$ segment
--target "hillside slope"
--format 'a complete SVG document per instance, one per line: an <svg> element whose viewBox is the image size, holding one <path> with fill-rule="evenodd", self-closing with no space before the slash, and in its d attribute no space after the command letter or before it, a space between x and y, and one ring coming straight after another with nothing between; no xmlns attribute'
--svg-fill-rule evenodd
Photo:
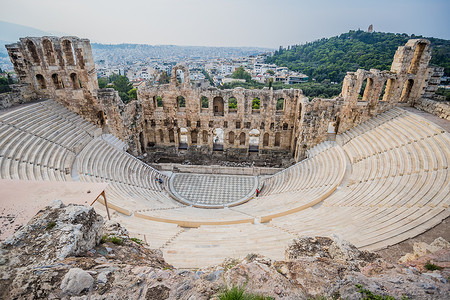
<svg viewBox="0 0 450 300"><path fill-rule="evenodd" d="M286 49L282 48L275 52L273 57L267 59L267 63L274 63L280 66L285 66L293 70L304 73L318 81L322 81L326 79L336 82L341 82L348 71L355 71L359 68L368 70L372 68L383 70L389 70L396 50L400 46L404 45L408 40L422 37L413 35L376 32L370 33L359 30L357 31L350 31L339 36L329 38L325 38L302 45L296 45L290 46ZM433 49L432 52L432 58L430 64L445 68L445 75L449 77L450 71L450 41L436 38L426 38L431 41Z"/></svg>

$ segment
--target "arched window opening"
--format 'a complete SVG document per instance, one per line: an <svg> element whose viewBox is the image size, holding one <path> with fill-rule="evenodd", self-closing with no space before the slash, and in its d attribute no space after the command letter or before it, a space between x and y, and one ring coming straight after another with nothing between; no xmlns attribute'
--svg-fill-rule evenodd
<svg viewBox="0 0 450 300"><path fill-rule="evenodd" d="M237 99L234 97L230 97L228 100L228 109L229 113L236 113L237 111Z"/></svg>
<svg viewBox="0 0 450 300"><path fill-rule="evenodd" d="M203 130L202 135L202 142L203 144L207 144L208 142L208 132L205 130Z"/></svg>
<svg viewBox="0 0 450 300"><path fill-rule="evenodd" d="M163 143L164 141L164 136L163 131L164 130L160 129L158 131L160 139L160 142Z"/></svg>
<svg viewBox="0 0 450 300"><path fill-rule="evenodd" d="M72 43L68 40L64 40L62 43L63 53L64 51L65 58L67 65L71 65L73 66L75 65L75 61L72 49Z"/></svg>
<svg viewBox="0 0 450 300"><path fill-rule="evenodd" d="M224 102L222 97L215 97L213 100L214 116L223 116L224 114Z"/></svg>
<svg viewBox="0 0 450 300"><path fill-rule="evenodd" d="M200 101L201 107L202 109L206 109L209 108L209 99L205 96L201 96Z"/></svg>
<svg viewBox="0 0 450 300"><path fill-rule="evenodd" d="M182 96L178 96L177 98L177 102L178 108L185 108L186 106L186 101L184 97Z"/></svg>
<svg viewBox="0 0 450 300"><path fill-rule="evenodd" d="M267 133L265 133L263 137L263 145L264 147L268 147L269 143L269 134Z"/></svg>
<svg viewBox="0 0 450 300"><path fill-rule="evenodd" d="M52 44L48 39L44 39L42 43L45 56L48 64L52 66L56 65L56 61L54 56L54 52Z"/></svg>
<svg viewBox="0 0 450 300"><path fill-rule="evenodd" d="M239 139L240 139L240 145L245 145L246 136L244 132L241 132Z"/></svg>
<svg viewBox="0 0 450 300"><path fill-rule="evenodd" d="M358 100L363 101L368 101L371 91L373 83L373 79L371 78L367 78L363 81L358 98Z"/></svg>
<svg viewBox="0 0 450 300"><path fill-rule="evenodd" d="M184 73L183 70L179 69L177 69L176 72L177 81L177 85L180 84L184 83L185 79L184 77Z"/></svg>
<svg viewBox="0 0 450 300"><path fill-rule="evenodd" d="M174 143L175 141L174 135L174 131L175 130L171 129L169 131L169 141L170 143Z"/></svg>
<svg viewBox="0 0 450 300"><path fill-rule="evenodd" d="M275 135L275 141L274 145L275 147L279 147L280 145L281 135L278 131Z"/></svg>
<svg viewBox="0 0 450 300"><path fill-rule="evenodd" d="M252 104L252 112L254 113L258 113L260 112L260 108L261 102L259 97L255 97L254 99L253 97Z"/></svg>
<svg viewBox="0 0 450 300"><path fill-rule="evenodd" d="M79 89L80 87L80 83L78 77L76 73L71 73L70 76L72 84L73 89Z"/></svg>
<svg viewBox="0 0 450 300"><path fill-rule="evenodd" d="M383 101L384 101L384 97L386 93L387 83L388 81L387 80L383 82L382 88L380 94L378 98L378 100Z"/></svg>
<svg viewBox="0 0 450 300"><path fill-rule="evenodd" d="M36 79L40 89L46 89L46 83L44 78L41 74L37 74L36 77Z"/></svg>
<svg viewBox="0 0 450 300"><path fill-rule="evenodd" d="M301 119L302 115L302 106L303 105L299 104L299 121Z"/></svg>
<svg viewBox="0 0 450 300"><path fill-rule="evenodd" d="M60 89L64 88L63 84L58 75L58 73L57 75L56 73L52 75L52 80L54 85L56 89Z"/></svg>
<svg viewBox="0 0 450 300"><path fill-rule="evenodd" d="M40 61L35 44L30 40L27 40L26 44L29 52L34 63L39 64L40 64Z"/></svg>
<svg viewBox="0 0 450 300"><path fill-rule="evenodd" d="M276 110L279 111L283 111L285 106L285 99L283 98L279 98L277 101L276 106Z"/></svg>
<svg viewBox="0 0 450 300"><path fill-rule="evenodd" d="M141 153L144 153L145 151L145 144L143 132L140 132L139 136L139 140L141 151Z"/></svg>
<svg viewBox="0 0 450 300"><path fill-rule="evenodd" d="M163 107L163 100L161 96L156 96L156 107Z"/></svg>
<svg viewBox="0 0 450 300"><path fill-rule="evenodd" d="M229 132L228 139L229 144L233 145L235 141L235 133L233 132Z"/></svg>
<svg viewBox="0 0 450 300"><path fill-rule="evenodd" d="M214 136L213 141L213 150L216 151L223 151L224 147L223 145L224 137L224 130L220 128L215 128L213 132Z"/></svg>
<svg viewBox="0 0 450 300"><path fill-rule="evenodd" d="M395 80L391 78L389 79L388 79L386 84L384 96L383 94L383 101L390 101L392 97L394 90Z"/></svg>
<svg viewBox="0 0 450 300"><path fill-rule="evenodd" d="M191 134L191 143L193 144L197 144L197 139L198 135L197 131L192 131Z"/></svg>
<svg viewBox="0 0 450 300"><path fill-rule="evenodd" d="M414 85L414 81L411 79L410 79L405 82L399 102L407 102L409 99L413 85Z"/></svg>
<svg viewBox="0 0 450 300"><path fill-rule="evenodd" d="M260 131L257 129L252 129L249 133L249 152L258 152L259 150L259 145Z"/></svg>
<svg viewBox="0 0 450 300"><path fill-rule="evenodd" d="M264 130L265 128L265 123L263 122L261 122L260 127L261 130Z"/></svg>
<svg viewBox="0 0 450 300"><path fill-rule="evenodd" d="M418 43L415 49L414 55L409 68L408 73L413 74L417 74L418 71L420 66L420 62L425 49L427 44L425 43Z"/></svg>

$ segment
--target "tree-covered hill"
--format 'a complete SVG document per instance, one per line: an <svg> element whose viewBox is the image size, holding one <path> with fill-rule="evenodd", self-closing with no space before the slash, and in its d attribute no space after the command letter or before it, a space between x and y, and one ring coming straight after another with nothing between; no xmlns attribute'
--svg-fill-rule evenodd
<svg viewBox="0 0 450 300"><path fill-rule="evenodd" d="M267 59L267 63L274 63L280 66L286 66L292 70L301 72L320 82L326 79L336 82L341 82L348 71L355 71L359 68L368 70L372 68L383 70L389 70L396 50L400 46L404 45L409 39L420 38L423 37L413 35L376 32L370 33L359 30L357 31L350 31L339 36L329 38L325 38L302 45L296 45L290 46L286 49L282 48L275 52L273 56ZM446 76L450 76L450 41L448 40L433 38L426 38L431 41L432 51L432 58L430 63L433 65L444 67Z"/></svg>

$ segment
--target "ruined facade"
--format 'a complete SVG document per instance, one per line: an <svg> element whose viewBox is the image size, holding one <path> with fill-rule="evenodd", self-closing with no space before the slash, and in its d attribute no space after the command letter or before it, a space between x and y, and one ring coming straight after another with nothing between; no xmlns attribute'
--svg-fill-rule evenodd
<svg viewBox="0 0 450 300"><path fill-rule="evenodd" d="M412 40L397 49L390 72L377 70L349 72L344 79L341 95L334 99L307 99L300 90L274 90L266 88L259 90L248 90L241 88L226 90L192 87L188 69L180 64L173 68L172 79L169 84L139 88L138 99L124 105L117 92L111 89L99 89L89 40L72 37L43 37L39 38L22 38L19 43L6 46L22 85L27 83L39 98L53 98L87 119L128 142L131 152L135 155L154 152L180 154L196 153L200 158L208 156L247 157L253 160L260 160L293 158L297 161L306 157L306 151L317 144L333 137L337 133L343 132L396 105L414 106L422 96L432 95L437 88L442 69L428 67L431 52L429 40L420 39Z"/></svg>

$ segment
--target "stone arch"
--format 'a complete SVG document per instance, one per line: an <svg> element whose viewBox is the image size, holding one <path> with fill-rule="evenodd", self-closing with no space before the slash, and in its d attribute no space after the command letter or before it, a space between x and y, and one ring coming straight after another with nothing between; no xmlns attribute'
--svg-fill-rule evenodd
<svg viewBox="0 0 450 300"><path fill-rule="evenodd" d="M145 144L143 132L141 131L139 134L139 141L140 145L141 153L145 153Z"/></svg>
<svg viewBox="0 0 450 300"><path fill-rule="evenodd" d="M276 110L279 111L284 111L285 107L285 99L283 98L279 98L276 103Z"/></svg>
<svg viewBox="0 0 450 300"><path fill-rule="evenodd" d="M188 147L188 138L187 133L188 135L188 130L186 128L182 127L179 130L179 149L187 149Z"/></svg>
<svg viewBox="0 0 450 300"><path fill-rule="evenodd" d="M76 73L72 73L71 72L70 77L72 84L73 89L79 89L81 87L79 79L77 74Z"/></svg>
<svg viewBox="0 0 450 300"><path fill-rule="evenodd" d="M258 152L259 150L260 131L257 129L252 129L249 133L249 152Z"/></svg>
<svg viewBox="0 0 450 300"><path fill-rule="evenodd" d="M269 133L266 132L263 137L263 147L268 147L269 145Z"/></svg>
<svg viewBox="0 0 450 300"><path fill-rule="evenodd" d="M72 45L71 41L66 39L62 41L62 46L63 52L65 56L65 60L67 65L71 65L74 66L75 64L75 60L73 52Z"/></svg>
<svg viewBox="0 0 450 300"><path fill-rule="evenodd" d="M240 145L245 145L246 139L246 134L243 132L242 131L239 137L239 141Z"/></svg>
<svg viewBox="0 0 450 300"><path fill-rule="evenodd" d="M229 132L228 136L228 140L229 144L234 145L235 139L235 133L231 131L232 132Z"/></svg>
<svg viewBox="0 0 450 300"><path fill-rule="evenodd" d="M401 96L399 102L406 102L408 101L411 94L411 91L414 84L414 80L412 79L408 79L405 83L403 88Z"/></svg>
<svg viewBox="0 0 450 300"><path fill-rule="evenodd" d="M359 99L362 101L367 101L369 100L373 84L373 79L371 78L365 78L361 86L360 92L358 98Z"/></svg>
<svg viewBox="0 0 450 300"><path fill-rule="evenodd" d="M205 109L209 108L209 101L208 97L204 96L201 96L200 101L200 107L201 109Z"/></svg>
<svg viewBox="0 0 450 300"><path fill-rule="evenodd" d="M382 85L379 95L378 100L381 101L385 101L384 98L384 97L386 93L387 84L388 80L384 80L382 84Z"/></svg>
<svg viewBox="0 0 450 300"><path fill-rule="evenodd" d="M202 135L202 143L204 144L208 144L208 132L205 130L203 130Z"/></svg>
<svg viewBox="0 0 450 300"><path fill-rule="evenodd" d="M33 62L37 64L40 64L40 61L35 44L31 40L27 40L26 44L28 51L30 54Z"/></svg>
<svg viewBox="0 0 450 300"><path fill-rule="evenodd" d="M197 144L198 134L199 133L195 130L191 131L191 143L193 144Z"/></svg>
<svg viewBox="0 0 450 300"><path fill-rule="evenodd" d="M55 73L51 75L52 79L54 85L56 89L60 89L64 88L63 82L60 79L58 75L58 74Z"/></svg>
<svg viewBox="0 0 450 300"><path fill-rule="evenodd" d="M395 86L395 80L396 79L390 78L386 81L386 85L385 90L382 101L391 101Z"/></svg>
<svg viewBox="0 0 450 300"><path fill-rule="evenodd" d="M213 150L218 151L223 151L224 147L224 130L221 128L215 128L213 131L214 136L213 141Z"/></svg>
<svg viewBox="0 0 450 300"><path fill-rule="evenodd" d="M164 137L163 130L161 129L158 130L159 139L161 143L164 143Z"/></svg>
<svg viewBox="0 0 450 300"><path fill-rule="evenodd" d="M275 136L275 140L274 145L276 147L280 147L281 141L281 136L280 132L276 132Z"/></svg>
<svg viewBox="0 0 450 300"><path fill-rule="evenodd" d="M185 84L184 85L190 84L190 76L188 68L184 65L180 64L173 67L172 72L171 79L171 83L177 86L180 84ZM183 74L181 81L181 83L178 80L178 76L177 76L179 72L178 71Z"/></svg>
<svg viewBox="0 0 450 300"><path fill-rule="evenodd" d="M180 95L180 96L177 97L177 107L180 108L185 108L186 106L186 101L184 97Z"/></svg>
<svg viewBox="0 0 450 300"><path fill-rule="evenodd" d="M42 74L37 74L36 76L36 80L40 89L46 89L46 83L45 79Z"/></svg>
<svg viewBox="0 0 450 300"><path fill-rule="evenodd" d="M170 143L174 143L175 142L174 129L170 128L172 129L169 129L169 141Z"/></svg>
<svg viewBox="0 0 450 300"><path fill-rule="evenodd" d="M216 97L214 97L213 102L214 116L223 116L224 114L224 102L222 97L218 96Z"/></svg>
<svg viewBox="0 0 450 300"><path fill-rule="evenodd" d="M254 97L252 100L252 107L251 105L252 112L259 112L260 110L261 105L261 101L259 97Z"/></svg>
<svg viewBox="0 0 450 300"><path fill-rule="evenodd" d="M416 46L414 53L414 55L409 68L408 73L413 74L417 74L417 72L420 66L420 62L423 54L427 45L427 44L423 42L419 42Z"/></svg>
<svg viewBox="0 0 450 300"><path fill-rule="evenodd" d="M55 59L53 47L51 41L47 39L44 39L42 42L44 54L48 64L53 66L56 65L56 61Z"/></svg>
<svg viewBox="0 0 450 300"><path fill-rule="evenodd" d="M233 113L237 112L238 105L237 103L237 99L233 96L228 99L228 111L229 113Z"/></svg>

